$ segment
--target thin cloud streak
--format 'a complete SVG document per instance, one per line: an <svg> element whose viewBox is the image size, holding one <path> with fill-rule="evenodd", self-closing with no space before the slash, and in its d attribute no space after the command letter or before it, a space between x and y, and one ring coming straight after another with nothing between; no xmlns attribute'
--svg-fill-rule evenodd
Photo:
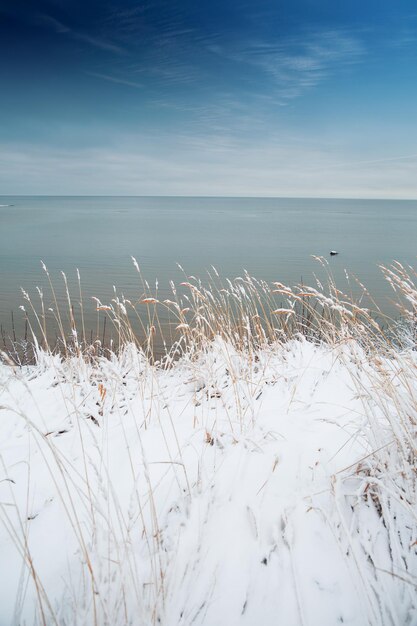
<svg viewBox="0 0 417 626"><path fill-rule="evenodd" d="M138 82L127 80L123 78L118 77L97 72L87 71L86 74L93 77L108 81L114 83L124 85L135 88L143 89L143 84Z"/></svg>
<svg viewBox="0 0 417 626"><path fill-rule="evenodd" d="M346 162L334 164L328 167L334 168L347 167L354 167L363 165L395 162L397 161L410 160L417 159L417 154L406 155L393 157L387 157L378 159L368 160L361 160L350 162Z"/></svg>
<svg viewBox="0 0 417 626"><path fill-rule="evenodd" d="M53 28L57 34L65 34L77 40L82 41L96 48L110 52L120 54L124 54L125 50L119 46L111 42L73 29L64 24L50 15L43 14L38 16L40 21L46 25Z"/></svg>

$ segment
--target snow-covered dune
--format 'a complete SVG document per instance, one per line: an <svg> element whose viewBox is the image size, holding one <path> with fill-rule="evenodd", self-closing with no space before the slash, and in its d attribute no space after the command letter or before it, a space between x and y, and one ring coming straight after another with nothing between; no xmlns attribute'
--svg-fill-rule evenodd
<svg viewBox="0 0 417 626"><path fill-rule="evenodd" d="M417 624L417 535L415 493L416 357L412 351L374 361L353 341L331 346L301 340L277 343L256 353L238 352L224 340L217 339L195 358L184 358L167 369L151 365L135 348L128 346L120 356L91 362L42 354L37 366L24 368L0 367L0 577L0 624L162 624L166 626L307 625Z"/></svg>

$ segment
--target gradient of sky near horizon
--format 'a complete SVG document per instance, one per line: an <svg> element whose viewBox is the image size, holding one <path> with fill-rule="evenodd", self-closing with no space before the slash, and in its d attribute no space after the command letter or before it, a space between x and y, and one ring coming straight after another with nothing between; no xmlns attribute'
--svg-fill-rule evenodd
<svg viewBox="0 0 417 626"><path fill-rule="evenodd" d="M0 0L0 194L204 195L417 198L417 6L414 0L378 0L339 2L335 0L183 0L88 0Z"/></svg>

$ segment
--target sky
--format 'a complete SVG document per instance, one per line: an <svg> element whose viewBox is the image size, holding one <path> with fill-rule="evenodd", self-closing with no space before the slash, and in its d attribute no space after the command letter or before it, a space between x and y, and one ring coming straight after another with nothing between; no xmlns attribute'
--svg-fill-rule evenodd
<svg viewBox="0 0 417 626"><path fill-rule="evenodd" d="M417 6L414 0L124 0L0 0L0 194L270 196L390 198L417 198Z"/></svg>

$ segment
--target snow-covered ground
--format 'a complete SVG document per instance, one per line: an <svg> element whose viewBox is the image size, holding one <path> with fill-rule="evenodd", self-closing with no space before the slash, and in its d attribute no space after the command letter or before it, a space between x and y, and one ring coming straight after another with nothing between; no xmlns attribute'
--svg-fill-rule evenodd
<svg viewBox="0 0 417 626"><path fill-rule="evenodd" d="M131 346L121 356L88 364L77 358L64 360L44 354L37 366L22 369L0 365L0 624L24 624L209 626L260 625L264 626L403 625L417 624L417 533L415 497L415 443L417 407L416 356L411 350L394 358L372 359L354 342L330 346L314 344L302 339L274 345L257 353L240 354L219 338L196 358L184 358L168 369L152 366Z"/></svg>

